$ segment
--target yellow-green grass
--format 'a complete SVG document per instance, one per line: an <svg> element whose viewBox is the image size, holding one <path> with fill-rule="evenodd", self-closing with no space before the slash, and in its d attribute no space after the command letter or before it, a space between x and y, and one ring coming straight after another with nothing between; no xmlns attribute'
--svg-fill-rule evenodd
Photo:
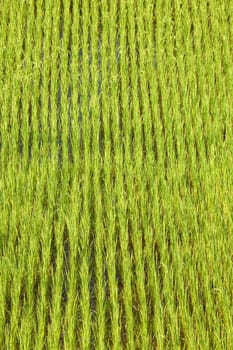
<svg viewBox="0 0 233 350"><path fill-rule="evenodd" d="M58 0L44 1L5 0L0 3L0 283L0 350L75 349L231 349L233 342L233 216L233 142L232 114L233 0L190 1L166 0Z"/></svg>

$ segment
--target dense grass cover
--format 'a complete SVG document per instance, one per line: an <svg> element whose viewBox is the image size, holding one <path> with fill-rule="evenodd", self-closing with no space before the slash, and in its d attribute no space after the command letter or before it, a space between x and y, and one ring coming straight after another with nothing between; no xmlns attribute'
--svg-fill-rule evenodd
<svg viewBox="0 0 233 350"><path fill-rule="evenodd" d="M0 2L0 283L0 350L79 349L233 349L233 200L233 116L232 112L233 90L233 0L5 0Z"/></svg>

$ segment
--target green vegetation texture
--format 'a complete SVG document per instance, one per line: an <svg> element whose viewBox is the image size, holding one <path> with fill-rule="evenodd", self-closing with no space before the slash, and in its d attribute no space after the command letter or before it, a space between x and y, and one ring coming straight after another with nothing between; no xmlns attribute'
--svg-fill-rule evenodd
<svg viewBox="0 0 233 350"><path fill-rule="evenodd" d="M233 116L232 112L233 90L233 0L0 0L0 350L7 350L146 349L233 349Z"/></svg>

